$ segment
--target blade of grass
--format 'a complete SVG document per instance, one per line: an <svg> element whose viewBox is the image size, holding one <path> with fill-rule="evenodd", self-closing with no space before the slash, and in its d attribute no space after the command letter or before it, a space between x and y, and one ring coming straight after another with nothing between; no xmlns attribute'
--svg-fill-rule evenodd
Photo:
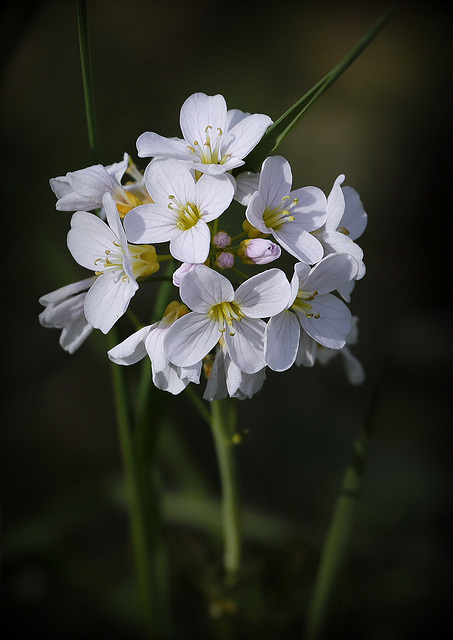
<svg viewBox="0 0 453 640"><path fill-rule="evenodd" d="M360 430L354 445L352 458L344 476L340 493L337 499L330 527L324 544L307 617L304 640L317 640L321 638L325 627L333 594L345 560L351 536L354 515L357 508L366 457L368 450L376 409L379 388L378 384L373 395L368 416L364 425Z"/></svg>
<svg viewBox="0 0 453 640"><path fill-rule="evenodd" d="M243 171L259 172L263 160L274 151L288 134L299 122L334 83L371 42L387 23L398 7L399 1L390 5L380 17L338 64L334 67L303 96L295 103L269 127L260 142L247 157L245 164L233 173L239 173Z"/></svg>

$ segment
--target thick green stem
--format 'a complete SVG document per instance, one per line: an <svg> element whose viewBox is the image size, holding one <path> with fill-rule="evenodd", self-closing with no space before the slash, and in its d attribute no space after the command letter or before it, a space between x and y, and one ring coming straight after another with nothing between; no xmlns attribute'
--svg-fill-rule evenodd
<svg viewBox="0 0 453 640"><path fill-rule="evenodd" d="M234 446L232 437L235 431L235 411L234 400L227 399L220 401L213 401L211 405L211 424L218 460L222 491L222 508L224 551L223 561L225 572L225 580L227 584L232 584L236 581L241 565L241 549L242 545L240 507L237 479L234 456Z"/></svg>

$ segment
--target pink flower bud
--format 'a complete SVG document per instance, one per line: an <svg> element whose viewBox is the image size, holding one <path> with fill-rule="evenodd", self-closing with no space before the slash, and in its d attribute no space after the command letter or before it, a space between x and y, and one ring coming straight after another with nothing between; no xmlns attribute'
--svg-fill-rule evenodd
<svg viewBox="0 0 453 640"><path fill-rule="evenodd" d="M229 269L233 267L234 263L234 255L230 252L219 252L216 257L216 264L219 268L224 269Z"/></svg>
<svg viewBox="0 0 453 640"><path fill-rule="evenodd" d="M281 254L281 247L267 239L261 238L254 238L242 241L238 250L238 255L245 264L255 264L262 265L273 261L279 258Z"/></svg>
<svg viewBox="0 0 453 640"><path fill-rule="evenodd" d="M231 238L225 231L221 231L216 234L215 235L212 242L215 247L222 249L228 247L231 243Z"/></svg>

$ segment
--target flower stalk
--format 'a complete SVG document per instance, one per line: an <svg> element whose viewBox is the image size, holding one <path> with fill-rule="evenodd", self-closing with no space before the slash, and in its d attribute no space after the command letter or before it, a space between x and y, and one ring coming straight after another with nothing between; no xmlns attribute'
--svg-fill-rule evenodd
<svg viewBox="0 0 453 640"><path fill-rule="evenodd" d="M236 469L234 455L234 446L233 437L235 432L236 416L236 410L235 401L231 399L216 400L211 403L211 425L218 461L222 492L222 514L224 549L223 562L225 574L225 584L232 586L236 581L240 570L242 550L240 502Z"/></svg>

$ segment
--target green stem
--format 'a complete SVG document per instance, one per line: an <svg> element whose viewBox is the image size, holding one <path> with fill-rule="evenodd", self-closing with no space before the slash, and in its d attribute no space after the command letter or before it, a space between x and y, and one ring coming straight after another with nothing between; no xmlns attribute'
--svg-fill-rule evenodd
<svg viewBox="0 0 453 640"><path fill-rule="evenodd" d="M222 490L222 513L224 548L223 562L225 573L225 580L227 584L234 584L238 576L241 563L241 520L237 478L233 450L234 446L232 437L235 431L235 408L234 400L227 399L219 401L212 401L211 406L211 425L217 454Z"/></svg>
<svg viewBox="0 0 453 640"><path fill-rule="evenodd" d="M150 532L150 526L156 528L158 524L158 507L153 491L153 487L147 471L149 467L149 460L144 459L143 452L139 446L134 435L125 381L125 370L120 366L112 363L112 373L118 425L125 472L125 478L128 500L130 526L138 586L140 608L146 637L150 639L156 636L159 631L158 619L162 616L158 594L158 586L155 579L155 548L156 532Z"/></svg>
<svg viewBox="0 0 453 640"><path fill-rule="evenodd" d="M126 382L126 372L123 367L112 363L113 387L120 441L124 461L125 479L128 495L129 517L141 612L145 634L148 639L169 637L169 624L166 573L166 561L162 538L161 513L159 498L159 481L156 462L157 439L160 420L158 402L154 403L153 422L149 425L150 374L144 371L136 404L135 425ZM88 30L86 0L77 0L77 12L81 61L89 142L94 161L97 162L98 150L95 121L95 112ZM119 343L118 329L114 326L108 336L109 348Z"/></svg>
<svg viewBox="0 0 453 640"><path fill-rule="evenodd" d="M375 389L367 421L360 431L355 442L351 461L345 473L334 511L330 528L325 541L317 574L312 597L308 611L304 640L317 640L322 637L326 623L333 594L341 571L344 564L351 535L353 520L358 501L365 461L367 454L378 394L378 388Z"/></svg>
<svg viewBox="0 0 453 640"><path fill-rule="evenodd" d="M78 25L79 43L81 62L83 82L85 105L89 143L94 163L98 163L98 145L95 112L94 94L92 74L92 70L87 17L86 0L77 0L77 13Z"/></svg>

